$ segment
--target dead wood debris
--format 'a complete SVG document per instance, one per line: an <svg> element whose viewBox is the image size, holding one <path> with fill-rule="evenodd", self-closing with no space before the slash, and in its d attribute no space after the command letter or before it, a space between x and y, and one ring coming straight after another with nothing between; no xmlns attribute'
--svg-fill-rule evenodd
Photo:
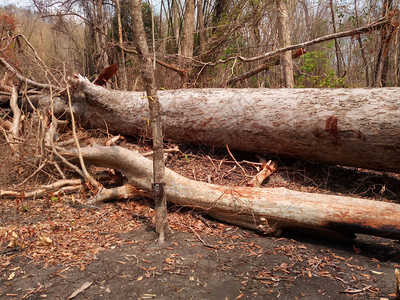
<svg viewBox="0 0 400 300"><path fill-rule="evenodd" d="M277 163L271 160L267 162L265 162L263 163L262 168L260 172L256 174L257 175L246 184L247 186L256 187L261 187L261 186L265 179L272 175L277 169Z"/></svg>

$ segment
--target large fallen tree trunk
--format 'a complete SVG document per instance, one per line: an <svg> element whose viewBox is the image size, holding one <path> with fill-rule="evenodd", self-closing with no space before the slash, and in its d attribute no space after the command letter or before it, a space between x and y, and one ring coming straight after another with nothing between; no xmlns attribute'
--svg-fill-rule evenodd
<svg viewBox="0 0 400 300"><path fill-rule="evenodd" d="M323 162L385 171L400 172L400 88L358 89L206 89L160 91L159 96L162 108L164 137L176 141L221 146L229 145L231 149L260 152ZM136 135L145 133L148 128L149 115L146 98L142 92L126 92L107 89L93 84L81 77L75 77L74 82L73 104L75 112L85 126L106 128L111 131L127 135Z"/></svg>
<svg viewBox="0 0 400 300"><path fill-rule="evenodd" d="M396 204L349 197L320 194L315 194L293 191L283 188L266 188L232 187L223 186L190 180L166 168L165 180L166 184L165 191L168 200L176 204L202 210L217 219L244 227L263 231L269 233L289 227L299 228L315 228L352 233L363 233L397 239L400 239L400 205ZM81 150L86 163L117 169L126 176L130 184L147 191L151 191L152 161L132 151L119 147L86 147ZM63 154L76 159L76 155L70 152Z"/></svg>

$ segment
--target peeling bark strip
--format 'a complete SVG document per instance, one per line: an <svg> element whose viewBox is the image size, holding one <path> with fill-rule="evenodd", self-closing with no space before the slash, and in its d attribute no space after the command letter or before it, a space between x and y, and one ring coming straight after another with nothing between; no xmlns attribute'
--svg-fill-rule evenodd
<svg viewBox="0 0 400 300"><path fill-rule="evenodd" d="M223 186L190 180L166 168L165 179L166 184L165 191L168 201L184 206L203 210L208 214L217 219L254 230L261 230L268 233L289 227L316 228L348 232L363 233L397 239L400 239L400 205L396 204L349 197L298 192L282 188L266 188L232 187ZM86 147L81 150L86 163L116 169L126 176L130 184L147 191L151 191L152 175L152 161L133 151L120 147ZM76 154L70 152L62 154L76 160Z"/></svg>
<svg viewBox="0 0 400 300"><path fill-rule="evenodd" d="M160 91L159 96L163 114L162 119L165 138L181 142L197 143L224 147L228 144L233 149L273 154L303 159L363 168L396 172L400 172L400 88L360 89L203 89ZM126 135L136 135L146 133L149 116L146 96L141 92L126 92L104 89L80 77L75 79L74 106L75 114L86 127L106 128L111 131Z"/></svg>

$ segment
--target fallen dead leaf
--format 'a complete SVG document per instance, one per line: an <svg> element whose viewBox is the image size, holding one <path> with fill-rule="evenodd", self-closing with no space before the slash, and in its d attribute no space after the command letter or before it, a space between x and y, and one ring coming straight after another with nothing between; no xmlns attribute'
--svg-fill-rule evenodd
<svg viewBox="0 0 400 300"><path fill-rule="evenodd" d="M9 276L7 280L12 280L15 276L16 275L15 272L12 272Z"/></svg>
<svg viewBox="0 0 400 300"><path fill-rule="evenodd" d="M50 238L41 234L38 235L38 236L41 243L42 244L45 246L48 246L52 244L53 242Z"/></svg>
<svg viewBox="0 0 400 300"><path fill-rule="evenodd" d="M165 263L169 264L173 264L174 261L172 259L168 258L166 258L165 261Z"/></svg>
<svg viewBox="0 0 400 300"><path fill-rule="evenodd" d="M359 274L362 276L366 278L366 279L370 279L371 277L371 275L365 274Z"/></svg>

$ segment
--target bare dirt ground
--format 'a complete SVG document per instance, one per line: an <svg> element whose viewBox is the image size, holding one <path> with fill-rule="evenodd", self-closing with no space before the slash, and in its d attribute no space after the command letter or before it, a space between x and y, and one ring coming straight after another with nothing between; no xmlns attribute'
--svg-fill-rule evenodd
<svg viewBox="0 0 400 300"><path fill-rule="evenodd" d="M396 241L363 235L352 239L315 232L286 232L280 237L265 236L234 226L217 222L200 213L173 206L169 207L169 221L174 233L164 245L157 244L153 226L154 213L151 200L141 199L109 203L95 207L80 205L74 199L83 199L88 191L82 190L77 193L66 195L52 194L36 199L0 199L0 299L164 299L395 299L394 269L400 266L400 244ZM331 166L293 160L278 160L279 170L266 182L265 186L283 186L309 192L347 194L383 201L400 202L400 180L398 175ZM258 161L252 154L233 153L245 171L246 177L224 149L214 149L181 145L181 152L169 155L167 166L190 178L222 184L243 185L257 172L256 166L242 161ZM9 175L3 177L2 189L12 180L21 182L25 170L9 167ZM10 162L2 160L3 167Z"/></svg>

